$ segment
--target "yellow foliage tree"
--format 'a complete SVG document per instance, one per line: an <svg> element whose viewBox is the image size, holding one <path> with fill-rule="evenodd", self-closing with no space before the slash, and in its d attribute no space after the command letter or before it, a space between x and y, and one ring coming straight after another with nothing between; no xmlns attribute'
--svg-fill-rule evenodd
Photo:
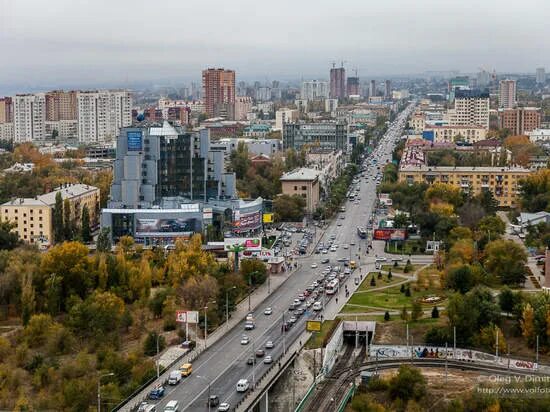
<svg viewBox="0 0 550 412"><path fill-rule="evenodd" d="M455 263L470 263L473 261L474 253L474 245L472 239L461 239L456 241L449 251L448 256L448 262Z"/></svg>
<svg viewBox="0 0 550 412"><path fill-rule="evenodd" d="M534 309L528 302L523 309L522 313L522 317L520 321L521 331L522 329L522 334L526 339L530 347L534 342L535 336L534 313Z"/></svg>
<svg viewBox="0 0 550 412"><path fill-rule="evenodd" d="M184 280L192 276L199 278L208 274L215 272L217 265L212 255L202 250L201 236L197 234L192 236L188 242L177 241L175 251L168 256L167 263L167 274L172 286L176 288L182 284Z"/></svg>
<svg viewBox="0 0 550 412"><path fill-rule="evenodd" d="M430 211L437 214L441 216L445 216L449 217L453 215L454 213L454 207L452 204L445 202L434 202L430 203Z"/></svg>

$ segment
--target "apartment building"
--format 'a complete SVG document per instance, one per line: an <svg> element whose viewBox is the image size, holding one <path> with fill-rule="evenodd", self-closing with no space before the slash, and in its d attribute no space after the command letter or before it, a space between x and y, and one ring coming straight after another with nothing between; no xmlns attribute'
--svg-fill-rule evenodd
<svg viewBox="0 0 550 412"><path fill-rule="evenodd" d="M205 110L209 117L214 117L223 116L231 120L234 115L235 93L235 71L221 68L209 68L202 71L202 82Z"/></svg>
<svg viewBox="0 0 550 412"><path fill-rule="evenodd" d="M304 168L300 168L284 174L280 179L282 186L282 194L287 195L298 195L303 197L306 202L306 211L309 213L313 213L319 204L320 192L319 171L312 169Z"/></svg>
<svg viewBox="0 0 550 412"><path fill-rule="evenodd" d="M331 122L309 123L293 122L295 123L283 123L283 149L292 148L299 150L302 146L307 145L315 147L336 149L337 150L347 150L347 124L344 122Z"/></svg>
<svg viewBox="0 0 550 412"><path fill-rule="evenodd" d="M279 130L283 130L283 124L289 122L294 122L298 120L299 116L299 111L296 109L282 108L277 110L275 114L275 129Z"/></svg>
<svg viewBox="0 0 550 412"><path fill-rule="evenodd" d="M345 69L344 67L336 68L330 68L330 90L329 97L333 99L344 99L346 96L346 80Z"/></svg>
<svg viewBox="0 0 550 412"><path fill-rule="evenodd" d="M409 184L418 183L425 183L429 184L440 183L446 183L460 188L463 192L475 195L479 194L483 190L491 190L500 207L516 207L518 204L518 200L520 188L519 184L520 180L528 176L532 172L528 169L517 167L509 167L505 168L497 167L447 167L443 166L433 167L422 165L406 165L399 168L399 182L405 182Z"/></svg>
<svg viewBox="0 0 550 412"><path fill-rule="evenodd" d="M301 86L300 97L301 99L310 100L321 100L325 99L329 97L329 85L326 81L312 80L307 81L303 81Z"/></svg>
<svg viewBox="0 0 550 412"><path fill-rule="evenodd" d="M430 126L426 125L423 131L423 137L436 143L445 142L463 142L472 144L486 139L487 133L487 129L479 126L438 126L432 125Z"/></svg>
<svg viewBox="0 0 550 412"><path fill-rule="evenodd" d="M499 84L499 108L514 108L516 105L516 81L507 79L505 80L501 80Z"/></svg>
<svg viewBox="0 0 550 412"><path fill-rule="evenodd" d="M464 89L455 89L454 109L448 111L450 125L455 126L470 126L475 125L489 129L489 92L485 91Z"/></svg>
<svg viewBox="0 0 550 412"><path fill-rule="evenodd" d="M13 98L14 134L14 141L18 143L44 140L46 136L46 130L45 126L46 118L46 114L45 93L39 93L37 94L18 94Z"/></svg>
<svg viewBox="0 0 550 412"><path fill-rule="evenodd" d="M234 115L235 120L240 121L247 119L247 114L252 111L253 102L251 97L247 96L237 96L235 99L235 117Z"/></svg>
<svg viewBox="0 0 550 412"><path fill-rule="evenodd" d="M521 108L498 109L498 124L499 128L508 129L513 135L523 135L541 127L541 112L540 108L532 107L523 107Z"/></svg>
<svg viewBox="0 0 550 412"><path fill-rule="evenodd" d="M0 206L0 220L14 223L16 232L21 240L28 243L38 243L44 245L50 245L54 243L53 232L53 212L57 193L60 193L63 200L68 199L71 209L71 217L79 227L83 207L87 206L90 216L90 224L92 228L98 225L99 221L100 197L100 191L97 187L81 184L69 184L56 189L49 193L32 198L18 198L5 203Z"/></svg>
<svg viewBox="0 0 550 412"><path fill-rule="evenodd" d="M13 122L13 101L11 97L3 97L1 98L0 99L0 124L9 123Z"/></svg>

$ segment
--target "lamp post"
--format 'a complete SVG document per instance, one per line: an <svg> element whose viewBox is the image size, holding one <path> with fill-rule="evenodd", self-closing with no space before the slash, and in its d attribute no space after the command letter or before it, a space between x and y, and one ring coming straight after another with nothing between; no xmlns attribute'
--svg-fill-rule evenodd
<svg viewBox="0 0 550 412"><path fill-rule="evenodd" d="M157 379L159 378L160 370L160 360L158 354L159 356L159 345L160 333L157 333L156 342L157 360L156 359L157 367Z"/></svg>
<svg viewBox="0 0 550 412"><path fill-rule="evenodd" d="M207 330L207 311L208 307L207 304L204 308L205 318L205 326L204 335L205 345L205 349L208 347L207 344L208 331ZM208 302L211 303L216 303L215 299L214 301Z"/></svg>
<svg viewBox="0 0 550 412"><path fill-rule="evenodd" d="M204 376L201 376L197 375L196 378L202 379L208 382L208 386L207 403L208 411L210 412L211 410L210 402L211 390L211 380Z"/></svg>
<svg viewBox="0 0 550 412"><path fill-rule="evenodd" d="M230 327L229 326L228 324L229 320L229 308L228 299L229 291L237 288L235 287L237 286L232 286L232 287L226 290L226 328Z"/></svg>
<svg viewBox="0 0 550 412"><path fill-rule="evenodd" d="M100 375L98 378L97 398L98 405L97 410L99 412L101 412L101 379L105 377L112 376L114 376L114 373L105 373L107 374Z"/></svg>

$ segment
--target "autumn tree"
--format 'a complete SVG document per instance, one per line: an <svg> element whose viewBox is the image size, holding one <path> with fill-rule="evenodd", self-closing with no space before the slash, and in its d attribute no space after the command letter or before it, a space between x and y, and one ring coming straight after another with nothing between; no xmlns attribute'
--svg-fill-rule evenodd
<svg viewBox="0 0 550 412"><path fill-rule="evenodd" d="M411 317L412 321L416 321L422 317L423 313L422 307L420 301L418 300L414 300L412 304Z"/></svg>
<svg viewBox="0 0 550 412"><path fill-rule="evenodd" d="M496 351L497 338L498 334L498 349L501 354L505 353L507 347L505 338L502 331L498 326L493 324L489 324L481 329L479 335L479 344L484 347L492 351Z"/></svg>
<svg viewBox="0 0 550 412"><path fill-rule="evenodd" d="M82 210L81 223L81 237L83 242L90 242L92 239L90 229L90 216L88 208L85 204Z"/></svg>
<svg viewBox="0 0 550 412"><path fill-rule="evenodd" d="M275 198L273 202L273 210L275 214L275 219L278 221L301 221L304 216L304 209L306 205L306 202L304 198L298 195L280 195Z"/></svg>
<svg viewBox="0 0 550 412"><path fill-rule="evenodd" d="M64 214L63 213L63 200L60 192L56 192L55 205L53 211L52 224L54 232L54 242L60 242L64 240L63 219Z"/></svg>
<svg viewBox="0 0 550 412"><path fill-rule="evenodd" d="M535 339L535 326L534 321L535 319L533 307L528 303L524 307L522 313L522 317L520 321L520 325L522 334L522 336L526 339L529 346L533 346Z"/></svg>
<svg viewBox="0 0 550 412"><path fill-rule="evenodd" d="M99 235L98 235L96 247L98 252L107 252L111 251L112 245L111 241L110 228L106 227L102 228L101 229Z"/></svg>
<svg viewBox="0 0 550 412"><path fill-rule="evenodd" d="M530 212L546 211L550 211L550 169L542 169L531 174L527 177L521 180L520 184L521 188L520 192L521 198L521 204L523 209Z"/></svg>
<svg viewBox="0 0 550 412"><path fill-rule="evenodd" d="M209 253L202 250L202 243L200 234L194 234L188 242L176 241L175 249L168 257L166 265L167 276L170 283L174 288L178 288L187 278L193 276L199 279L205 275L215 273L217 266L213 256Z"/></svg>
<svg viewBox="0 0 550 412"><path fill-rule="evenodd" d="M63 238L66 240L72 240L74 236L75 232L75 224L72 218L71 209L71 204L69 199L65 199L63 203Z"/></svg>
<svg viewBox="0 0 550 412"><path fill-rule="evenodd" d="M500 279L503 284L516 285L524 282L526 272L525 267L527 260L527 255L523 248L515 242L510 240L497 240L491 242L486 246L485 251L484 268L489 272Z"/></svg>

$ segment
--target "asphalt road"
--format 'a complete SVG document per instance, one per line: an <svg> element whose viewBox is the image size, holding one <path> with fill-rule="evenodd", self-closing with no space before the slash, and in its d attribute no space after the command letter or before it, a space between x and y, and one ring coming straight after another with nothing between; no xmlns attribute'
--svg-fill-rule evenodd
<svg viewBox="0 0 550 412"><path fill-rule="evenodd" d="M264 301L255 312L256 328L251 331L244 331L244 321L235 327L194 361L193 366L193 373L178 385L166 387L165 397L157 403L157 411L163 411L168 401L177 399L180 404L180 411L206 411L209 394L218 396L221 402L228 402L233 406L244 396L236 391L236 384L239 379L248 379L251 384L260 377L270 366L263 363L263 358L257 358L253 355L256 349L261 348L276 362L285 347L289 346L304 330L306 318L317 316L315 312L305 313L287 333L282 333L283 315L286 321L291 316L288 312L290 304L306 287L319 278L324 266L320 264L322 258L328 257L333 265L340 256L356 261L360 264L375 260L373 256L365 254L368 240L358 238L356 230L357 226L366 227L376 199L376 186L372 175L377 173L376 166L372 167L369 162L369 173L365 173L365 177L360 179L359 201L346 203L346 211L340 214L330 223L321 240L326 241L331 234L336 234L337 251L326 254L313 254L299 259L302 267ZM381 171L386 161L391 161L391 153L395 142L400 136L402 127L409 113L407 109L399 117L402 121L401 125L390 128L374 153ZM250 339L249 345L240 345L242 335L247 335ZM262 311L267 307L273 308L273 315L265 316ZM254 366L247 365L247 360L250 356L258 360ZM265 349L265 344L270 339L274 344L274 349ZM319 268L311 268L312 263L319 264ZM356 245L350 245L353 240ZM345 250L344 245L349 245Z"/></svg>

